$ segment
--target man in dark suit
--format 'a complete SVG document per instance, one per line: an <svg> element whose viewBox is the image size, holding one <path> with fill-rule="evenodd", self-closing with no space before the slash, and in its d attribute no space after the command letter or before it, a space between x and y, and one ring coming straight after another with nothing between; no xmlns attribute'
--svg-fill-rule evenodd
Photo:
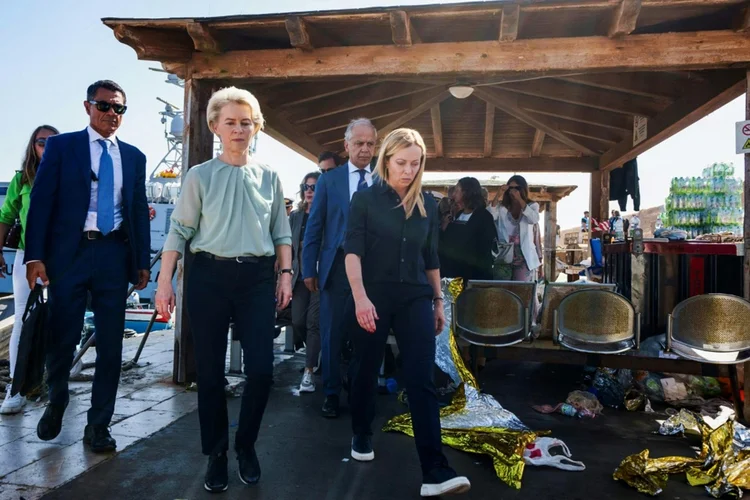
<svg viewBox="0 0 750 500"><path fill-rule="evenodd" d="M373 157L377 138L377 130L367 118L351 121L345 133L345 148L349 155L349 161L340 167L329 171L320 177L305 233L303 247L303 276L307 287L312 291L320 290L320 315L321 347L324 389L326 396L322 411L324 417L337 418L339 411L339 396L342 384L342 377L340 364L342 345L345 340L344 316L346 304L351 292L345 270L343 245L348 218L350 201L354 193L372 185L372 170L370 164Z"/></svg>
<svg viewBox="0 0 750 500"><path fill-rule="evenodd" d="M92 293L97 355L88 423L84 432L84 442L95 452L113 451L117 446L108 429L114 409L120 374L127 288L129 281L142 290L149 282L150 240L149 212L145 189L145 156L136 148L115 137L126 109L126 94L115 82L103 80L89 86L84 106L90 118L90 125L83 131L58 135L48 140L32 191L26 229L26 248L27 278L31 288L39 281L48 286L51 330L47 358L49 403L37 427L38 438L46 441L54 439L61 430L63 415L69 401L68 379L76 345L80 340L88 292Z"/></svg>

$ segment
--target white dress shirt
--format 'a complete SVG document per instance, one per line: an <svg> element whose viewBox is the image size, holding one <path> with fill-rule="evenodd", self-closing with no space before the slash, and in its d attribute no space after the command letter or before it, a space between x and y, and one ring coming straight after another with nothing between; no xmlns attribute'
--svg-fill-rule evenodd
<svg viewBox="0 0 750 500"><path fill-rule="evenodd" d="M123 181L123 175L121 154L116 136L112 136L106 139L88 125L89 144L91 163L91 169L98 179L102 151L102 147L98 140L103 139L109 143L108 150L113 162L114 178L114 226L113 231L119 229L123 220L122 213L123 193L122 195ZM97 224L97 215L98 183L92 180L89 207L84 227L84 231L99 231Z"/></svg>
<svg viewBox="0 0 750 500"><path fill-rule="evenodd" d="M357 189L360 179L359 170L361 170L349 161L348 163L349 175L349 185L350 201ZM365 179L369 187L372 185L372 178L371 167L368 165L364 170L366 170Z"/></svg>

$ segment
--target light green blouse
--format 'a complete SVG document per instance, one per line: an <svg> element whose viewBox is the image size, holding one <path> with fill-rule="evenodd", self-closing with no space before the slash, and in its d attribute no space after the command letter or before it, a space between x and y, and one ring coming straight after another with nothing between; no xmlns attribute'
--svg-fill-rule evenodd
<svg viewBox="0 0 750 500"><path fill-rule="evenodd" d="M25 249L25 230L30 201L31 185L28 183L21 185L22 172L17 172L9 184L4 202L0 211L0 222L12 227L18 217L22 227L19 249Z"/></svg>
<svg viewBox="0 0 750 500"><path fill-rule="evenodd" d="M187 240L191 240L190 249L193 253L205 252L224 257L255 256L273 256L277 245L291 245L291 231L286 212L282 186L277 173L269 167L259 163L251 158L248 164L240 167L229 165L215 158L189 169L183 180L180 196L171 217L171 227L162 251L176 251L182 254Z"/></svg>

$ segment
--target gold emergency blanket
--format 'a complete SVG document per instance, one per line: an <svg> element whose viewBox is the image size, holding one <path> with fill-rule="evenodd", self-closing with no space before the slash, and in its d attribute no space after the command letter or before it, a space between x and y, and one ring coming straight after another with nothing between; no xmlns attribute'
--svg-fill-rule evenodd
<svg viewBox="0 0 750 500"><path fill-rule="evenodd" d="M693 486L704 486L713 497L718 498L728 494L737 497L742 497L742 489L750 490L750 432L739 423L728 421L714 430L699 416L686 410L681 410L679 414L670 417L661 427L660 434L674 434L688 430L698 431L702 439L701 451L696 458L675 456L652 459L649 455L649 450L627 457L616 470L613 476L615 480L620 480L635 488L640 492L655 496L662 492L667 483L670 474L685 473L688 481Z"/></svg>
<svg viewBox="0 0 750 500"><path fill-rule="evenodd" d="M523 451L527 444L533 443L537 438L537 434L529 430L513 413L506 410L490 395L480 393L475 378L465 365L459 351L455 336L450 327L450 304L462 291L462 281L458 279L443 283L446 297L446 327L437 339L436 364L452 378L458 387L450 404L440 410L443 443L453 448L467 452L487 455L492 458L495 471L498 477L510 486L520 489L524 468ZM413 437L411 414L407 413L393 418L384 425L383 431L401 432Z"/></svg>

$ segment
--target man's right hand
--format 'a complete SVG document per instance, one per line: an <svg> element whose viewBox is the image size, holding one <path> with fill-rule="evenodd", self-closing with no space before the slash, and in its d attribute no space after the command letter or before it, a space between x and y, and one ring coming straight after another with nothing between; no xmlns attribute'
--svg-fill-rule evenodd
<svg viewBox="0 0 750 500"><path fill-rule="evenodd" d="M318 285L318 278L316 277L312 277L310 278L306 278L304 279L304 283L307 288L310 292L316 292L319 290Z"/></svg>
<svg viewBox="0 0 750 500"><path fill-rule="evenodd" d="M30 289L33 290L38 280L40 280L44 286L49 286L49 280L46 271L46 267L43 262L39 261L27 263L26 270L27 279Z"/></svg>

